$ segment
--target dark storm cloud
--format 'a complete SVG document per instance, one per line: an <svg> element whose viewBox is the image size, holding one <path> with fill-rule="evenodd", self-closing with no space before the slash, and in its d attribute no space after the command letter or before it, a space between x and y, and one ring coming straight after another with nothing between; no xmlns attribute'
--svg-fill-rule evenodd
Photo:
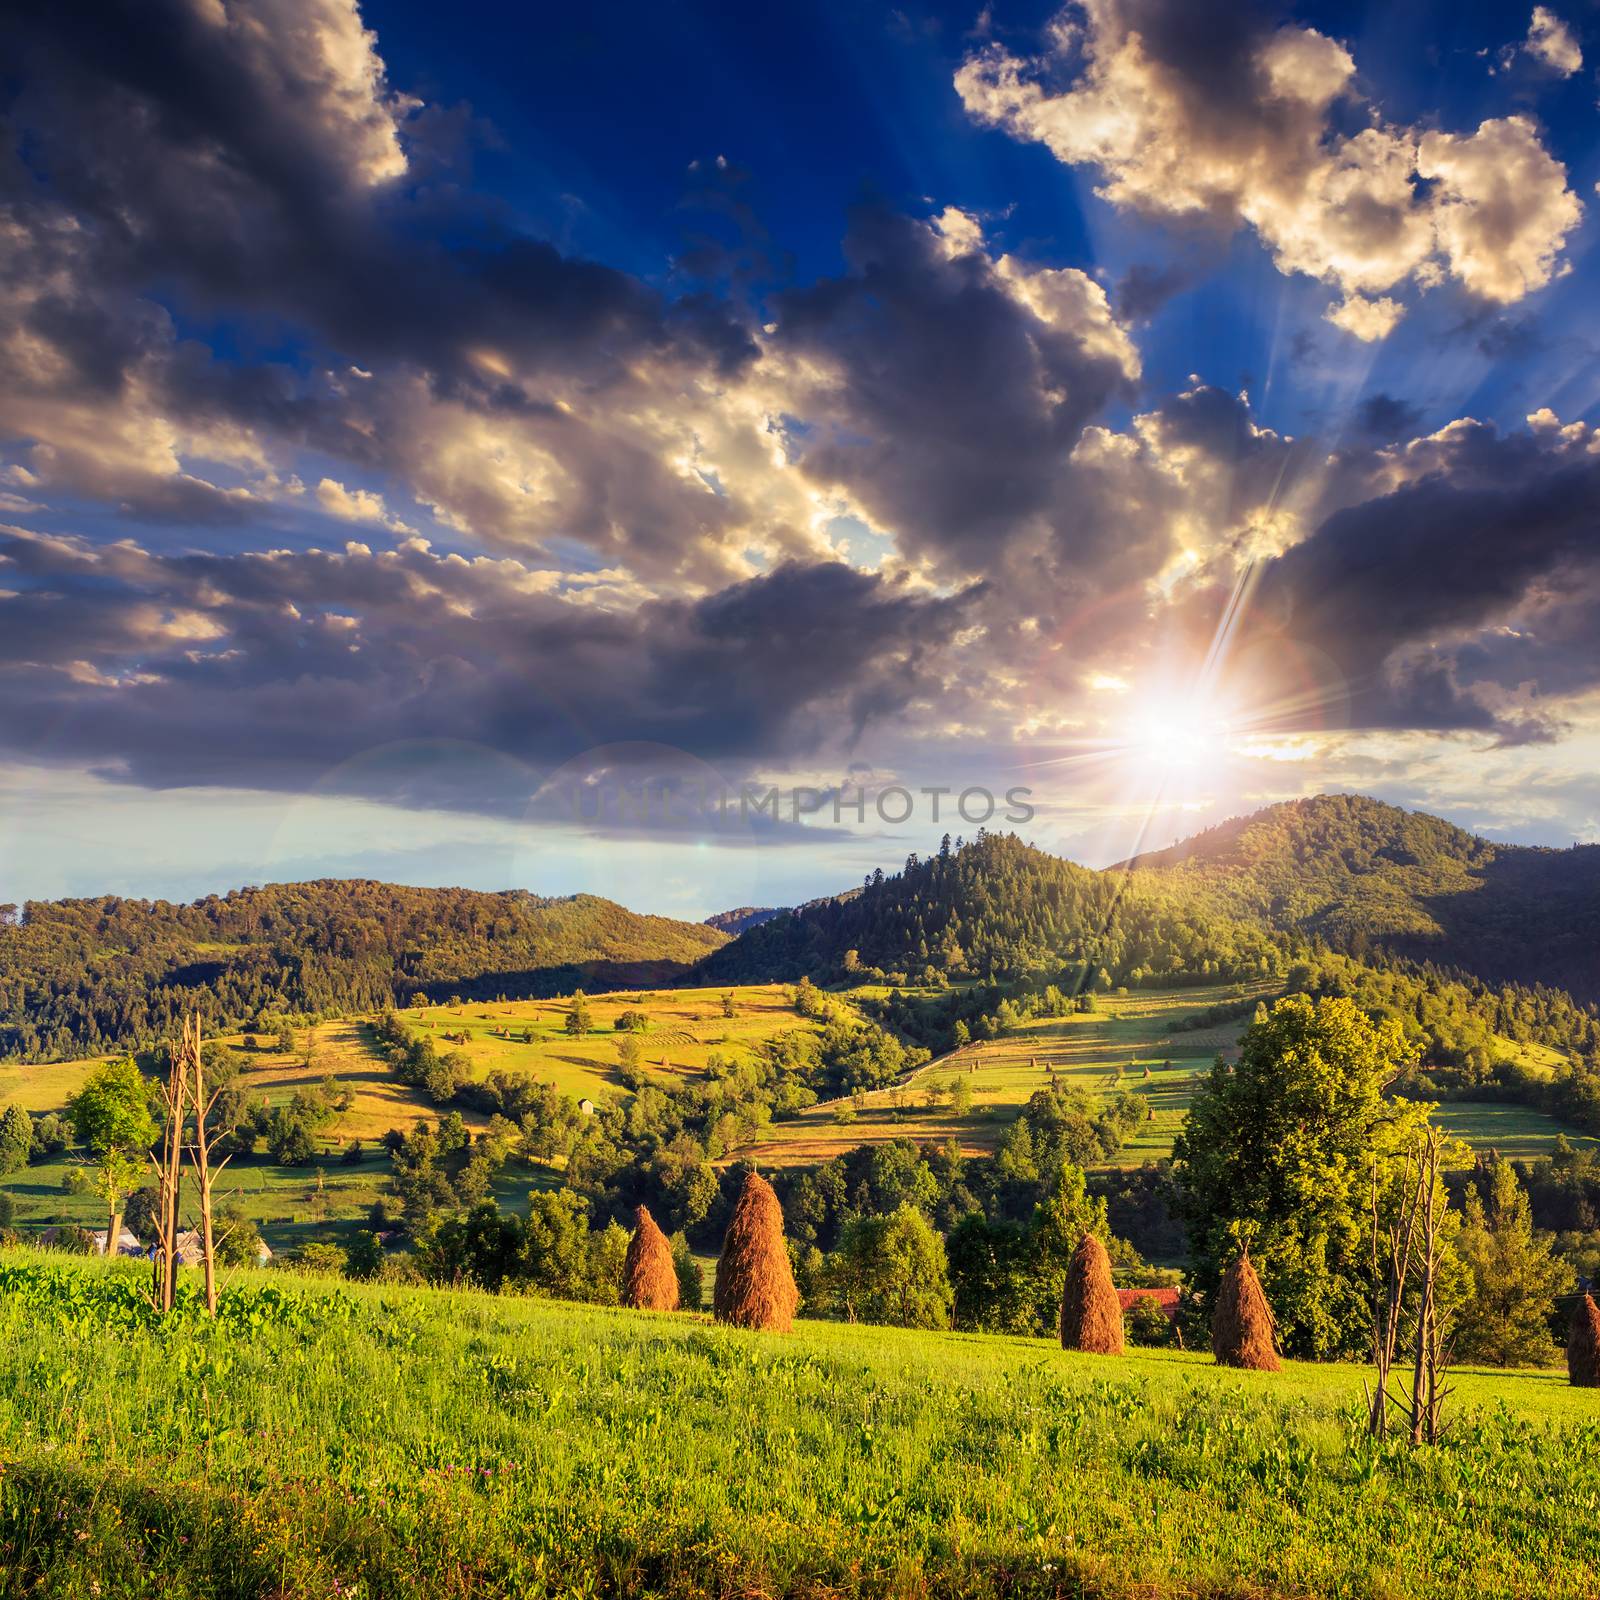
<svg viewBox="0 0 1600 1600"><path fill-rule="evenodd" d="M1600 462L1586 429L1573 439L1500 434L1480 424L1460 423L1406 452L1415 456L1416 481L1331 514L1312 535L1266 566L1252 600L1252 625L1313 647L1339 667L1350 692L1353 725L1379 728L1495 730L1506 740L1523 740L1549 732L1543 711L1492 692L1570 693L1600 684L1600 657L1592 644L1600 622Z"/></svg>
<svg viewBox="0 0 1600 1600"><path fill-rule="evenodd" d="M1415 432L1421 416L1420 410L1409 402L1386 393L1376 393L1363 399L1357 406L1347 431L1355 438L1375 443L1385 443L1397 441Z"/></svg>
<svg viewBox="0 0 1600 1600"><path fill-rule="evenodd" d="M1200 275L1197 269L1185 263L1169 263L1158 267L1147 263L1134 263L1117 282L1113 297L1119 314L1130 321L1139 322L1147 321L1171 299L1195 284Z"/></svg>
<svg viewBox="0 0 1600 1600"><path fill-rule="evenodd" d="M541 770L600 745L650 741L738 771L763 760L842 746L846 731L897 711L929 686L926 662L961 624L969 597L932 598L840 564L788 565L703 600L656 600L626 611L544 591L514 563L439 558L417 544L383 556L366 551L160 556L127 542L105 547L12 531L0 544L0 688L7 710L0 736L11 755L99 764L149 788L212 784L296 790L384 745L436 739L477 743ZM529 800L526 786L474 791L475 771L452 788L448 774L428 776L427 800L468 809L515 812ZM385 785L382 767L358 769L341 782Z"/></svg>
<svg viewBox="0 0 1600 1600"><path fill-rule="evenodd" d="M351 357L412 359L446 375L460 372L463 352L484 341L517 357L606 382L642 351L684 350L725 369L751 357L754 347L715 305L673 306L636 279L601 264L571 258L518 230L492 202L444 183L419 188L405 182L404 125L412 106L387 90L376 55L336 74L326 57L356 58L371 46L351 8L328 0L298 8L260 5L244 26L226 26L190 0L63 0L48 7L12 8L0 25L0 43L15 85L5 112L14 156L7 183L14 201L59 200L97 234L99 276L130 286L173 282L217 309L274 313L317 334Z"/></svg>
<svg viewBox="0 0 1600 1600"><path fill-rule="evenodd" d="M794 446L812 478L844 485L910 550L959 571L985 570L997 545L1058 509L1066 461L1085 424L1115 395L1129 392L1138 363L1098 286L1079 272L1033 275L1004 258L998 264L970 239L874 207L858 212L845 243L850 272L780 297L773 347L818 365L836 379Z"/></svg>

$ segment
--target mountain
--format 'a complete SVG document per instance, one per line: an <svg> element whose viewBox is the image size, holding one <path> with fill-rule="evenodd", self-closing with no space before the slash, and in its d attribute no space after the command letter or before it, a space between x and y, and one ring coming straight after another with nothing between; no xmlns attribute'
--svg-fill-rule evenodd
<svg viewBox="0 0 1600 1600"><path fill-rule="evenodd" d="M410 888L364 880L321 880L245 889L184 904L102 897L0 907L0 1056L37 1061L136 1046L167 1035L181 1011L199 1006L209 1027L241 1026L266 1013L333 1014L403 1003L413 994L524 997L586 986L592 990L654 986L673 981L727 938L714 928L636 913L588 894L550 900L529 893Z"/></svg>
<svg viewBox="0 0 1600 1600"><path fill-rule="evenodd" d="M732 937L771 920L783 914L787 908L741 907L714 914L704 919L705 925Z"/></svg>
<svg viewBox="0 0 1600 1600"><path fill-rule="evenodd" d="M1356 795L1328 795L1274 806L1219 826L1165 850L1144 854L1109 871L1140 887L1200 897L1219 912L1285 931L1319 936L1335 949L1360 956L1374 950L1457 968L1492 982L1545 983L1589 1000L1600 998L1600 845L1553 849L1501 844L1471 834L1445 821Z"/></svg>
<svg viewBox="0 0 1600 1600"><path fill-rule="evenodd" d="M1178 905L1169 897L1127 892L1125 877L1102 874L1038 850L1009 835L983 835L963 848L919 861L914 855L898 875L875 874L864 887L795 908L747 930L700 963L695 977L708 983L817 977L853 970L852 963L906 981L937 973L1002 978L1034 973L1073 982L1227 981L1276 971L1281 963L1280 941L1230 916L1214 914L1200 904Z"/></svg>

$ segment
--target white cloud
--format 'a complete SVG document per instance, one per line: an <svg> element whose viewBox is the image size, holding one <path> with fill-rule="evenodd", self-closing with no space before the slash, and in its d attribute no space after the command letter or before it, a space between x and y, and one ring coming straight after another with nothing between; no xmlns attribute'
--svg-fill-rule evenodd
<svg viewBox="0 0 1600 1600"><path fill-rule="evenodd" d="M360 489L352 490L336 480L325 476L317 485L316 494L319 505L329 514L346 520L377 524L395 531L413 532L406 524L389 510L381 493Z"/></svg>
<svg viewBox="0 0 1600 1600"><path fill-rule="evenodd" d="M1208 219L1226 228L1253 228L1282 272L1305 274L1337 286L1345 298L1329 320L1364 340L1382 336L1402 316L1402 304L1384 291L1433 288L1448 275L1480 298L1505 304L1545 285L1558 270L1561 248L1582 214L1562 164L1547 153L1532 122L1522 115L1486 121L1471 135L1430 132L1388 122L1357 97L1354 60L1345 46L1313 29L1293 26L1252 34L1236 19L1225 62L1197 58L1190 33L1165 37L1162 20L1137 0L1085 0L1082 26L1064 16L1051 27L1045 52L1029 59L992 44L966 60L954 82L970 115L1020 138L1044 143L1063 163L1097 170L1100 195L1112 205L1159 217ZM1348 135L1340 129L1355 114L1370 124Z"/></svg>
<svg viewBox="0 0 1600 1600"><path fill-rule="evenodd" d="M1528 35L1523 48L1526 53L1562 77L1569 77L1581 68L1583 59L1581 49L1569 26L1546 6L1536 6L1533 11Z"/></svg>
<svg viewBox="0 0 1600 1600"><path fill-rule="evenodd" d="M1389 296L1371 299L1353 293L1338 304L1329 308L1325 314L1326 320L1364 342L1372 342L1386 337L1403 316L1403 307Z"/></svg>
<svg viewBox="0 0 1600 1600"><path fill-rule="evenodd" d="M1487 121L1470 137L1431 132L1421 138L1417 163L1418 175L1435 182L1432 211L1438 248L1452 272L1472 293L1494 303L1509 304L1542 287L1567 268L1559 260L1561 244L1581 218L1581 205L1566 186L1566 169L1543 149L1531 120L1520 115Z"/></svg>

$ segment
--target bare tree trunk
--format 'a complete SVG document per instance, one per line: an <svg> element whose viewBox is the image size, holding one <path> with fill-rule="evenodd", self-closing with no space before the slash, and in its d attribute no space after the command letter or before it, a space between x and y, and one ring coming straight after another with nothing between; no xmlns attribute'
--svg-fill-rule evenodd
<svg viewBox="0 0 1600 1600"><path fill-rule="evenodd" d="M202 1249L207 1311L213 1318L217 1313L217 1292L213 1227L211 1177L205 1116L212 1107L205 1094L200 1035L200 1018L197 1011L193 1017L190 1052L195 1110L195 1136L194 1153L199 1193Z"/></svg>
<svg viewBox="0 0 1600 1600"><path fill-rule="evenodd" d="M1376 1369L1376 1383L1370 1395L1368 1430L1373 1437L1384 1437L1388 1427L1389 1379L1397 1350L1406 1287L1411 1271L1419 1190L1411 1182L1412 1152L1407 1150L1401 1180L1401 1209L1399 1218L1383 1230L1380 1220L1378 1170L1375 1162L1372 1171L1371 1213L1373 1278L1376 1285L1378 1278L1380 1236L1388 1246L1381 1298L1375 1289L1373 1358Z"/></svg>
<svg viewBox="0 0 1600 1600"><path fill-rule="evenodd" d="M187 1062L187 1024L185 1020L185 1036L181 1045L174 1047L169 1064L168 1079L163 1091L166 1109L159 1180L159 1209L157 1223L157 1246L154 1254L152 1296L157 1309L163 1312L170 1311L175 1301L177 1244L184 1120L186 1113L188 1077Z"/></svg>

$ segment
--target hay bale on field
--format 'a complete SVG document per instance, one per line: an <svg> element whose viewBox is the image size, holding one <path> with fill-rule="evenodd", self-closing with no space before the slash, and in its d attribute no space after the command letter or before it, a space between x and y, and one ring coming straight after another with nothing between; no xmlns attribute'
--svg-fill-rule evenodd
<svg viewBox="0 0 1600 1600"><path fill-rule="evenodd" d="M1600 1311L1592 1294L1586 1293L1575 1303L1570 1323L1567 1360L1570 1383L1574 1386L1600 1388Z"/></svg>
<svg viewBox="0 0 1600 1600"><path fill-rule="evenodd" d="M1279 1371L1280 1363L1274 1347L1274 1320L1256 1271L1244 1252L1225 1270L1214 1301L1211 1323L1211 1340L1214 1357L1219 1364L1261 1371Z"/></svg>
<svg viewBox="0 0 1600 1600"><path fill-rule="evenodd" d="M634 1308L667 1311L677 1310L679 1302L679 1283L670 1244L645 1206L641 1205L636 1208L636 1224L625 1256L623 1290L623 1303Z"/></svg>
<svg viewBox="0 0 1600 1600"><path fill-rule="evenodd" d="M1087 1233L1074 1253L1066 1273L1060 1314L1059 1337L1064 1348L1090 1353L1120 1354L1124 1347L1123 1317L1119 1298L1113 1282L1110 1261L1102 1241Z"/></svg>
<svg viewBox="0 0 1600 1600"><path fill-rule="evenodd" d="M715 1286L713 1307L716 1320L745 1328L789 1332L800 1297L794 1281L784 1237L782 1211L775 1193L767 1181L754 1172L748 1175L724 1237Z"/></svg>

